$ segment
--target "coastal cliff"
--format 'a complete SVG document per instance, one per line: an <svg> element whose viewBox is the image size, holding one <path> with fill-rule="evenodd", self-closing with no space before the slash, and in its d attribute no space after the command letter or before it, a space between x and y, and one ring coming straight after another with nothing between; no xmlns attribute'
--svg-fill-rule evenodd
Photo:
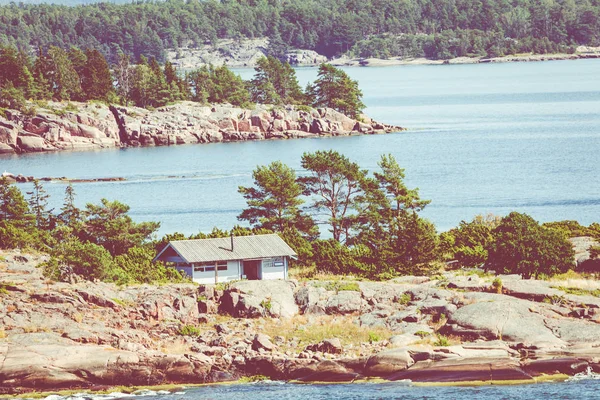
<svg viewBox="0 0 600 400"><path fill-rule="evenodd" d="M504 286L492 285L492 278L479 274L449 273L433 278L404 276L388 282L299 281L241 281L219 286L183 284L118 287L112 284L84 282L61 283L43 279L39 265L47 257L13 251L0 252L0 394L73 388L104 388L115 385L145 385L224 382L260 375L273 379L307 382L348 382L371 378L437 383L476 382L485 384L500 381L534 382L554 374L569 375L592 370L600 373L600 298L591 295L571 294L544 281L523 280L516 276L500 276Z"/></svg>
<svg viewBox="0 0 600 400"><path fill-rule="evenodd" d="M134 107L110 106L95 102L85 103L46 103L30 115L14 110L4 110L0 116L0 154L112 148L135 146L153 146L275 139L304 138L330 136L344 136L358 134L381 134L399 131L403 128L378 123L365 116L359 121L348 117L332 109L288 106L280 107L256 105L254 109L244 109L228 105L203 105L192 102L182 102L152 110Z"/></svg>

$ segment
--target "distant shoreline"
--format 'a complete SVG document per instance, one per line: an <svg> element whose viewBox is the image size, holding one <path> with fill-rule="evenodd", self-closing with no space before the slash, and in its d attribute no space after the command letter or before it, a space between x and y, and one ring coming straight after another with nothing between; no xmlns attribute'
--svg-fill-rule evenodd
<svg viewBox="0 0 600 400"><path fill-rule="evenodd" d="M600 53L585 53L567 54L563 53L553 54L524 54L490 58L480 57L461 57L445 60L436 60L424 58L404 58L396 57L387 59L369 58L338 58L328 62L335 66L379 67L388 66L421 65L439 65L472 64L506 63L509 62L533 62L548 61L569 60L596 59L600 58Z"/></svg>

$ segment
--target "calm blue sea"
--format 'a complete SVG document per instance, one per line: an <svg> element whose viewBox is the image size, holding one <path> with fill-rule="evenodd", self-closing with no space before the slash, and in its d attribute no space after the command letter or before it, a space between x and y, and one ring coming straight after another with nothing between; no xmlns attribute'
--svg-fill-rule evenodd
<svg viewBox="0 0 600 400"><path fill-rule="evenodd" d="M347 68L347 72L361 84L368 115L384 122L408 127L409 131L390 135L199 145L1 157L0 170L27 175L84 178L121 176L127 178L126 182L75 184L78 203L98 202L103 196L130 204L132 216L137 220L161 221L161 233L177 231L191 233L232 226L245 204L237 189L239 185L252 185L251 172L257 165L282 160L300 171L300 158L303 153L323 149L334 149L345 154L367 169L374 170L382 153L392 153L406 170L408 185L420 188L422 197L433 200L423 213L443 231L482 213L505 214L513 210L529 213L540 221L571 219L587 224L600 220L600 59L535 63ZM53 197L55 207L61 206L65 184L50 183L45 186ZM316 68L304 68L297 71L302 85L316 77ZM253 70L241 70L246 79L252 75Z"/></svg>
<svg viewBox="0 0 600 400"><path fill-rule="evenodd" d="M461 400L466 399L489 400L536 400L540 399L547 400L566 399L591 400L600 398L600 379L585 379L559 383L549 383L513 386L451 387L416 387L402 382L323 385L297 385L278 382L250 384L219 385L185 389L175 393L145 391L135 396L114 394L101 396L79 395L66 397L52 396L45 400L117 400L129 398L141 398L151 400L286 400L306 399L317 400L342 399L346 400L361 399L368 400L387 399L410 400Z"/></svg>

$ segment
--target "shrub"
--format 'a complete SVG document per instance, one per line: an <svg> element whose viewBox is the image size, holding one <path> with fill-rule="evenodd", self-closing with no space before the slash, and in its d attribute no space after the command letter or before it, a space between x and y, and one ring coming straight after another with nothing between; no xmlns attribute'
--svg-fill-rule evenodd
<svg viewBox="0 0 600 400"><path fill-rule="evenodd" d="M413 299L411 293L405 292L397 299L397 302L401 305L408 305Z"/></svg>
<svg viewBox="0 0 600 400"><path fill-rule="evenodd" d="M437 335L437 339L434 343L434 347L435 346L447 347L451 345L451 344L449 340L446 336L442 335Z"/></svg>
<svg viewBox="0 0 600 400"><path fill-rule="evenodd" d="M503 284L502 280L498 277L497 277L493 280L492 285L492 290L499 294L502 294Z"/></svg>
<svg viewBox="0 0 600 400"><path fill-rule="evenodd" d="M525 214L513 212L501 220L500 224L493 231L494 240L489 249L489 256L486 268L494 270L498 273L519 274L524 278L537 277L541 274L552 275L565 272L574 266L574 251L571 244L562 233L540 226L537 221Z"/></svg>
<svg viewBox="0 0 600 400"><path fill-rule="evenodd" d="M375 332L370 332L368 333L369 337L369 343L373 343L378 342L381 340L380 335Z"/></svg>
<svg viewBox="0 0 600 400"><path fill-rule="evenodd" d="M200 329L198 327L191 325L185 325L180 328L180 329L178 333L183 336L192 336L196 337L200 335L201 333Z"/></svg>
<svg viewBox="0 0 600 400"><path fill-rule="evenodd" d="M271 311L273 306L270 298L269 298L262 300L260 304L265 310L269 312Z"/></svg>

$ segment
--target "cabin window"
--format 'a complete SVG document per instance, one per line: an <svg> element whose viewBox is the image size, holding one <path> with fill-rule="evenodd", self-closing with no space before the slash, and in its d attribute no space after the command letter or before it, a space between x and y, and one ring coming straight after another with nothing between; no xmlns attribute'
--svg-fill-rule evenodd
<svg viewBox="0 0 600 400"><path fill-rule="evenodd" d="M279 268L284 267L284 262L282 257L274 257L276 258L263 259L262 264L263 268Z"/></svg>
<svg viewBox="0 0 600 400"><path fill-rule="evenodd" d="M194 267L194 271L197 272L214 272L215 270L215 265L216 264L213 263L209 264L205 264L197 265ZM226 271L227 269L227 261L220 261L217 263L217 267L218 271Z"/></svg>

